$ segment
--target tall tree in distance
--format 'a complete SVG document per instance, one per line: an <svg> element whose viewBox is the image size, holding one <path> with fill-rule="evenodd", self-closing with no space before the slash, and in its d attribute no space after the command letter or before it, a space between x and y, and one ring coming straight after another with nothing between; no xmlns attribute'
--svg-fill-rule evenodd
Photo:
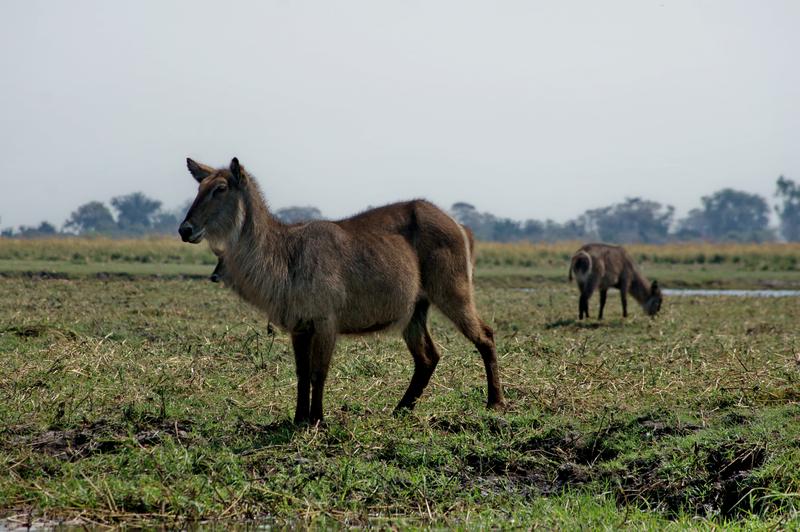
<svg viewBox="0 0 800 532"><path fill-rule="evenodd" d="M485 229L486 221L484 215L478 211L474 205L464 202L456 202L451 207L450 212L456 221L472 230L478 240L488 240L490 231Z"/></svg>
<svg viewBox="0 0 800 532"><path fill-rule="evenodd" d="M69 230L73 230L79 234L98 233L109 233L114 231L116 227L115 221L110 210L102 203L98 201L93 201L80 206L76 211L72 212L64 227Z"/></svg>
<svg viewBox="0 0 800 532"><path fill-rule="evenodd" d="M505 242L517 241L523 238L522 226L520 222L507 218L500 218L488 212L480 212L471 204L464 202L458 202L452 205L450 212L454 219L471 230L477 240Z"/></svg>
<svg viewBox="0 0 800 532"><path fill-rule="evenodd" d="M288 224L323 219L322 213L318 208L310 206L300 207L302 206L293 206L279 209L275 212L275 216L282 222Z"/></svg>
<svg viewBox="0 0 800 532"><path fill-rule="evenodd" d="M58 230L50 223L46 221L42 221L39 226L20 226L16 236L23 238L42 238L53 237L59 235Z"/></svg>
<svg viewBox="0 0 800 532"><path fill-rule="evenodd" d="M703 240L712 239L711 230L706 218L704 210L696 208L690 211L685 218L678 220L675 236L680 240Z"/></svg>
<svg viewBox="0 0 800 532"><path fill-rule="evenodd" d="M478 211L476 207L471 204L463 202L454 203L450 210L451 215L459 222L472 230L477 240L506 242L519 241L523 240L533 242L581 239L586 235L582 225L574 220L561 224L549 219L543 222L535 219L529 219L522 222L508 218L500 218L490 213Z"/></svg>
<svg viewBox="0 0 800 532"><path fill-rule="evenodd" d="M580 219L583 223L587 233L596 235L601 240L605 242L626 243L641 243L645 242L658 243L666 241L669 237L669 232L675 209L671 206L665 206L658 202L637 198L627 198L624 202L601 208L586 211Z"/></svg>
<svg viewBox="0 0 800 532"><path fill-rule="evenodd" d="M181 221L180 216L176 211L165 211L159 210L154 216L152 222L151 229L153 233L168 235L176 235Z"/></svg>
<svg viewBox="0 0 800 532"><path fill-rule="evenodd" d="M765 199L758 195L726 188L716 192L709 196L702 197L702 215L709 234L714 240L759 241L771 240L772 236L768 228L769 220L769 207Z"/></svg>
<svg viewBox="0 0 800 532"><path fill-rule="evenodd" d="M121 231L131 233L137 233L144 232L152 226L155 216L161 206L161 202L157 200L149 198L139 191L128 195L113 197L110 204L116 209L118 214L117 223Z"/></svg>
<svg viewBox="0 0 800 532"><path fill-rule="evenodd" d="M780 220L780 226L781 234L787 241L796 242L800 241L800 186L792 180L780 176L777 181L777 186L776 195L781 203L775 208Z"/></svg>

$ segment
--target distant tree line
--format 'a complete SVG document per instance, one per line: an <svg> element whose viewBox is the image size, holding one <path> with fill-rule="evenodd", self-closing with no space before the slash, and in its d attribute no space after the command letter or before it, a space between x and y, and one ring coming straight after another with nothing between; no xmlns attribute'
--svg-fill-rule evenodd
<svg viewBox="0 0 800 532"><path fill-rule="evenodd" d="M78 207L65 222L60 230L46 220L37 226L20 226L16 229L8 228L1 230L0 237L25 238L50 237L75 235L86 236L99 235L115 237L132 237L148 235L176 235L180 223L191 205L191 199L180 207L172 210L164 210L160 201L149 197L139 191L130 194L111 198L109 206L99 201L91 201ZM315 207L302 207L297 206L277 210L275 214L282 222L289 223L323 218L321 212Z"/></svg>
<svg viewBox="0 0 800 532"><path fill-rule="evenodd" d="M671 241L762 242L782 238L788 241L800 241L800 185L782 176L777 181L776 196L778 203L775 208L780 224L777 230L769 227L770 207L766 199L758 195L726 188L701 198L701 206L690 211L686 217L676 220L672 206L640 198L627 198L622 202L604 207L588 210L574 219L561 223L550 220L541 221L533 219L521 221L497 217L490 213L479 212L473 205L466 203L455 203L450 211L458 221L472 229L477 239L502 242L529 241L591 240L620 243L661 243Z"/></svg>
<svg viewBox="0 0 800 532"><path fill-rule="evenodd" d="M656 243L697 240L709 241L760 242L782 238L788 241L800 241L800 185L782 175L776 182L776 211L780 226L776 229L769 227L770 207L766 199L758 195L727 188L701 198L700 206L690 211L686 217L676 220L672 206L636 197L608 206L588 210L574 219L561 223L551 220L514 220L479 211L475 206L460 201L451 207L451 214L461 223L471 228L478 240L508 242L518 241L549 242L564 240L592 240L621 243ZM179 224L189 207L190 201L178 209L164 210L160 201L148 197L140 192L111 198L110 207L99 201L90 201L73 211L60 230L45 220L38 226L21 226L16 229L7 228L0 234L5 237L31 238L65 235L106 235L116 237L129 237L150 234L176 235ZM324 218L318 208L294 206L276 210L275 215L286 224Z"/></svg>
<svg viewBox="0 0 800 532"><path fill-rule="evenodd" d="M92 201L78 207L65 222L60 231L48 222L43 222L38 226L21 226L16 229L7 228L2 231L2 236L27 238L38 237L48 237L62 235L105 235L117 237L176 232L180 212L164 210L160 201L148 197L139 191L129 194L112 198L110 202L112 210L105 204L99 201Z"/></svg>

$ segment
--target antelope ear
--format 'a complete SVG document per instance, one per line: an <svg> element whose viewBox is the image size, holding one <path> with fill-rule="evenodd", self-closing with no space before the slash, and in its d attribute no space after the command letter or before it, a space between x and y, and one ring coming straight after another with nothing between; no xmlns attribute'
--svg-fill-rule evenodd
<svg viewBox="0 0 800 532"><path fill-rule="evenodd" d="M186 159L188 169L192 176L199 182L203 181L207 176L214 172L214 169L208 166L198 163L190 158Z"/></svg>
<svg viewBox="0 0 800 532"><path fill-rule="evenodd" d="M229 169L231 173L233 180L234 184L238 186L242 182L243 176L244 171L242 166L241 166L237 157L234 157L231 162Z"/></svg>

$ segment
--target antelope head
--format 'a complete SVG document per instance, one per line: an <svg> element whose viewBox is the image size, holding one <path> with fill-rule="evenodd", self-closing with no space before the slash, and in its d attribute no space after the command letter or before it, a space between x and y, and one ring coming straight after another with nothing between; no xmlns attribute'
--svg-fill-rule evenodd
<svg viewBox="0 0 800 532"><path fill-rule="evenodd" d="M657 281L654 280L651 285L649 296L645 302L644 307L645 312L650 316L655 316L660 310L663 300L662 292Z"/></svg>
<svg viewBox="0 0 800 532"><path fill-rule="evenodd" d="M195 244L200 243L205 237L214 247L223 248L222 244L227 241L233 232L240 229L243 209L242 202L242 188L247 178L244 168L240 164L237 158L232 159L229 168L217 169L201 164L187 158L187 169L199 184L197 195L179 228L179 233L183 241Z"/></svg>

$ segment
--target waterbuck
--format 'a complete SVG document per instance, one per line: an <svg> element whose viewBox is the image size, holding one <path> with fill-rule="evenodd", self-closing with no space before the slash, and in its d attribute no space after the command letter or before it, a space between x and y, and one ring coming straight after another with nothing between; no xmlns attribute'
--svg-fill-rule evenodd
<svg viewBox="0 0 800 532"><path fill-rule="evenodd" d="M579 319L589 318L588 301L595 290L599 288L600 300L598 319L602 319L608 288L619 288L622 303L623 317L627 317L627 293L631 294L649 316L654 316L660 309L663 299L661 291L656 280L651 283L640 273L628 251L619 246L596 243L583 245L572 257L569 272L569 281L575 277L580 292L579 305Z"/></svg>
<svg viewBox="0 0 800 532"><path fill-rule="evenodd" d="M411 381L396 409L412 409L428 383L440 357L426 324L431 303L441 310L477 348L483 359L488 385L488 408L504 405L492 329L481 320L475 308L472 283L473 241L471 233L434 205L421 199L374 208L340 221L314 221L286 226L272 215L255 180L234 157L228 168L216 169L187 159L188 170L199 183L198 193L178 231L185 242L198 243L204 239L224 257L224 278L244 300L262 310L270 320L291 335L298 378L295 423L322 421L323 415L323 390L335 344L340 334L360 334L392 328L399 328L416 364Z"/></svg>

